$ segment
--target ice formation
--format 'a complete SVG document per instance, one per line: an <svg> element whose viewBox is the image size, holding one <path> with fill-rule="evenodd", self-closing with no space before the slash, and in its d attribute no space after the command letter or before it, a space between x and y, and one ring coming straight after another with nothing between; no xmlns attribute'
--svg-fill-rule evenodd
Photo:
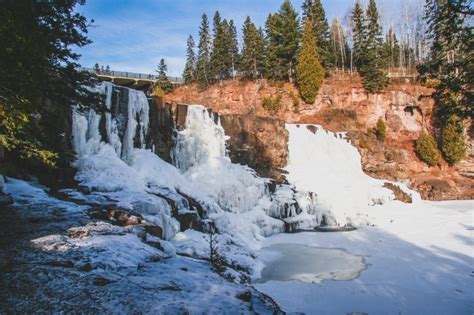
<svg viewBox="0 0 474 315"><path fill-rule="evenodd" d="M391 191L382 188L383 182L364 175L360 167L360 157L356 149L344 139L344 134L334 134L325 131L321 128L302 125L286 125L290 135L289 145L288 184L274 184L270 180L259 176L247 166L232 163L226 153L226 136L218 117L199 104L189 106L183 130L177 132L175 145L172 155L175 166L164 161L145 147L149 118L148 101L144 93L135 90L115 87L109 83L103 83L96 89L105 95L109 112L103 115L91 111L87 113L73 112L73 142L78 158L74 164L78 171L76 178L95 195L100 195L115 201L119 206L140 212L147 220L161 226L167 239L171 239L184 230L176 218L176 211L183 213L191 212L201 219L211 219L219 230L229 238L229 242L252 248L257 240L272 234L289 230L310 229L322 224L349 224L370 204L384 202L392 197ZM189 205L189 197L198 202L206 212L200 214ZM112 102L118 93L124 93L120 101ZM124 97L128 92L128 101L124 102Z"/></svg>
<svg viewBox="0 0 474 315"><path fill-rule="evenodd" d="M148 126L148 101L142 92L129 89L116 89L111 83L104 83L96 89L106 95L106 104L110 111L103 115L91 111L86 113L73 112L73 143L78 158L73 164L78 170L76 178L96 196L100 195L116 202L118 206L140 212L145 219L162 227L167 239L171 239L182 230L173 212L174 205L181 212L193 212L187 200L188 196L199 202L205 211L205 218L213 220L218 230L226 234L229 242L243 245L250 248L256 239L292 228L314 227L319 223L313 194L299 193L290 185L280 185L270 192L270 180L260 177L251 169L245 166L232 163L226 154L226 136L218 118L199 105L189 106L184 129L177 133L176 144L172 154L176 167L162 160L150 151L144 149ZM111 101L115 94L128 92L128 103ZM169 200L174 200L171 207Z"/></svg>
<svg viewBox="0 0 474 315"><path fill-rule="evenodd" d="M324 130L322 127L313 125L297 125L287 124L286 127L289 132L289 162L286 168L288 172L287 180L299 190L317 192L317 208L332 214L333 223L341 225L356 223L367 213L367 207L385 203L393 200L393 193L382 186L386 181L375 179L365 174L361 167L361 157L356 148L350 144L345 133L335 133ZM408 193L416 197L416 193L408 190L405 186L397 184Z"/></svg>

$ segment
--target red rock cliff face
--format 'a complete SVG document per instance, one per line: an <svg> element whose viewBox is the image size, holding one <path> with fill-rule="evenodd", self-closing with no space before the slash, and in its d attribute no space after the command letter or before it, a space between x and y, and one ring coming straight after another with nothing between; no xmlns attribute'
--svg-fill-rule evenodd
<svg viewBox="0 0 474 315"><path fill-rule="evenodd" d="M424 198L436 200L449 199L474 199L474 156L470 156L455 167L450 167L444 163L435 167L429 167L418 159L414 151L414 144L422 130L431 130L432 123L433 101L430 97L432 89L413 83L392 83L384 92L375 95L364 93L359 77L334 76L325 80L314 104L305 104L299 99L297 90L291 83L279 84L271 84L265 80L253 82L228 81L215 85L204 91L199 91L195 85L184 86L166 96L166 100L173 103L201 104L226 117L223 121L223 126L231 137L230 146L234 152L234 159L240 154L235 153L241 149L239 161L257 169L262 169L262 165L271 165L261 173L275 178L278 169L286 164L286 136L284 132L276 132L273 140L269 135L279 127L270 127L271 121L261 119L271 117L278 126L284 122L319 124L330 131L346 131L361 153L364 172L374 177L395 180L408 180L412 188L417 189ZM380 117L386 122L387 134L385 141L378 141L371 131ZM281 98L279 111L271 113L264 108L262 104L265 98L277 99ZM250 155L242 154L246 147L260 147ZM254 152L264 152L263 158ZM265 136L259 135L259 129L264 131ZM469 142L472 148L472 137Z"/></svg>
<svg viewBox="0 0 474 315"><path fill-rule="evenodd" d="M287 148L288 138L288 134L283 121L275 118L258 116L251 114L239 115L224 114L220 116L222 125L226 133L230 138L227 142L230 157L233 162L246 165L258 171L261 176L273 178L280 182L284 180L282 173L282 168L286 167L288 152Z"/></svg>

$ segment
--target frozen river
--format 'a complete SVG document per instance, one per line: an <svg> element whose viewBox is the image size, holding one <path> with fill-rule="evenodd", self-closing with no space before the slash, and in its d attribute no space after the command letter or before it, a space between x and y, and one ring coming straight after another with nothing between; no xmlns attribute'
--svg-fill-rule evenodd
<svg viewBox="0 0 474 315"><path fill-rule="evenodd" d="M254 281L254 287L272 297L287 313L324 314L344 314L356 312L375 314L474 314L474 234L474 201L428 202L424 201L413 204L398 203L369 209L367 215L372 224L359 227L355 232L321 233L308 232L276 235L266 238L262 243L262 248L256 255L263 264L262 278Z"/></svg>
<svg viewBox="0 0 474 315"><path fill-rule="evenodd" d="M342 249L319 248L300 244L274 244L262 249L260 256L266 267L262 270L262 277L255 282L263 283L269 281L282 281L297 280L310 283L318 283L324 280L351 280L357 278L366 267L363 256L353 255Z"/></svg>

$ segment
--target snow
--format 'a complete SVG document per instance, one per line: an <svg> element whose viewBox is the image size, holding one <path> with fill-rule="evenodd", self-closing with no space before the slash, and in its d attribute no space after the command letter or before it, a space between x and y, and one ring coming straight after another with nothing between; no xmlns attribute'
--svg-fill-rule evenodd
<svg viewBox="0 0 474 315"><path fill-rule="evenodd" d="M78 170L76 178L88 193L64 189L69 196L86 204L111 205L139 212L147 222L163 227L164 241L144 232L143 227L120 227L101 222L90 222L84 213L87 207L54 199L40 185L9 179L4 190L15 198L15 207L25 212L25 217L43 212L46 227L52 226L30 240L41 262L33 265L26 277L30 277L50 259L50 255L61 261L74 261L73 268L42 283L50 288L64 288L57 298L60 302L77 290L80 298L75 303L83 303L95 276L105 277L112 282L99 291L104 298L85 311L128 313L132 311L175 313L199 313L205 310L209 313L246 313L250 309L234 296L248 290L259 296L253 288L226 281L210 271L209 264L201 260L209 258L209 234L181 227L175 215L197 211L189 206L189 196L204 208L203 222L216 226L215 245L228 264L235 267L225 272L239 281L250 275L257 283L253 286L275 299L286 311L325 314L360 312L377 313L470 313L474 312L473 259L474 202L470 201L450 202L425 202L403 183L394 183L414 198L412 205L395 201L392 191L383 188L384 181L371 178L362 172L359 154L343 133L333 133L313 125L286 125L289 135L288 183L279 185L271 192L269 179L261 178L249 167L232 163L226 153L226 136L218 118L202 106L189 105L184 129L177 132L176 145L172 153L174 166L144 148L148 127L148 101L142 92L129 90L126 116L112 110L113 84L103 83L96 90L106 95L106 105L112 112L105 113L105 136L99 132L101 114L73 112L73 145L77 155L74 165ZM311 229L324 223L332 226L353 225L359 228L354 232L281 234L286 230ZM94 268L87 275L78 274L80 267L88 263ZM49 216L60 216L54 226L45 219ZM270 311L259 302L251 307ZM67 231L67 236L56 233L59 226ZM61 305L58 311L68 311L67 306ZM45 302L40 293L37 300Z"/></svg>
<svg viewBox="0 0 474 315"><path fill-rule="evenodd" d="M421 202L415 205L396 202L391 204L372 208L367 212L375 226L362 226L354 232L279 234L268 238L262 242L263 249L258 255L267 260L273 258L265 252L265 246L273 246L277 244L302 244L308 246L338 249L342 247L354 255L363 256L368 267L363 271L357 279L350 281L324 281L320 284L312 284L299 281L268 281L262 284L255 284L256 288L269 295L287 311L323 314L345 314L353 312L378 313L427 314L471 314L474 310L473 268L474 264L473 236L474 224L474 201L458 201L456 202ZM305 260L305 254L293 256L296 265Z"/></svg>
<svg viewBox="0 0 474 315"><path fill-rule="evenodd" d="M14 197L15 203L3 217L7 216L7 220L0 234L7 239L0 252L0 265L2 272L0 279L0 313L67 313L80 311L87 313L158 313L162 314L197 313L217 314L228 313L248 314L259 313L273 313L276 307L270 300L248 285L229 282L213 272L207 262L176 255L171 244L145 233L140 226L120 227L99 221L81 225L84 221L86 206L77 206L72 203L58 200L48 195L45 189L35 184L8 178L5 189ZM244 301L238 297L243 294L248 294L250 301ZM151 245L157 241L163 250ZM37 216L41 215L42 221L34 220Z"/></svg>

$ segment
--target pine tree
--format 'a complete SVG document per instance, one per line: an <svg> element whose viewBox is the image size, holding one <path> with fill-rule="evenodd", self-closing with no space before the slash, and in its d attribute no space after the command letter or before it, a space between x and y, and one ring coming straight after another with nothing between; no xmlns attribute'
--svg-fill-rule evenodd
<svg viewBox="0 0 474 315"><path fill-rule="evenodd" d="M266 25L267 39L268 48L267 55L268 61L266 66L269 77L275 80L286 80L292 81L294 75L296 62L296 53L298 49L299 37L299 19L297 13L289 0L285 0L281 6L278 12L268 17Z"/></svg>
<svg viewBox="0 0 474 315"><path fill-rule="evenodd" d="M331 63L334 58L331 56L331 52L329 38L329 28L324 9L320 0L305 0L302 6L303 12L303 24L306 21L311 21L313 28L314 33L316 37L316 42L318 49L318 57L321 62L323 67L327 69L331 66Z"/></svg>
<svg viewBox="0 0 474 315"><path fill-rule="evenodd" d="M74 103L82 109L92 108L96 110L103 110L101 96L91 91L90 87L97 83L96 77L89 72L80 70L78 49L92 42L86 37L90 21L80 13L82 9L77 7L85 1L47 1L23 0L21 1L1 1L0 19L0 149L5 150L6 162L17 163L23 170L30 166L58 165L65 166L73 156L66 148L70 148L69 137L71 131L69 121L72 107Z"/></svg>
<svg viewBox="0 0 474 315"><path fill-rule="evenodd" d="M376 4L375 0L370 0L369 3L366 14L367 27L366 40L366 44L367 50L371 50L374 51L375 57L378 59L383 40L382 39L382 29L380 25L380 18Z"/></svg>
<svg viewBox="0 0 474 315"><path fill-rule="evenodd" d="M266 50L265 55L265 76L273 80L282 80L285 76L285 70L282 64L283 63L279 55L279 47L281 40L280 35L277 31L277 14L269 14L266 21L265 26L265 32L266 36L265 39L266 43L265 46Z"/></svg>
<svg viewBox="0 0 474 315"><path fill-rule="evenodd" d="M430 53L427 62L418 68L425 79L433 79L439 82L433 95L436 102L436 119L442 123L447 121L451 116L456 115L462 118L469 117L474 117L474 92L473 88L474 84L473 68L474 52L474 38L469 14L470 8L470 0L447 1L427 0L425 12L428 28L428 38L431 42Z"/></svg>
<svg viewBox="0 0 474 315"><path fill-rule="evenodd" d="M99 73L100 71L100 67L98 63L95 63L94 68L93 68L96 73Z"/></svg>
<svg viewBox="0 0 474 315"><path fill-rule="evenodd" d="M157 69L158 77L156 84L164 93L168 93L172 91L172 85L168 78L167 73L167 66L164 59L162 57L161 59Z"/></svg>
<svg viewBox="0 0 474 315"><path fill-rule="evenodd" d="M190 34L187 41L186 62L185 67L183 73L184 82L187 84L195 82L196 78L196 58L194 50L195 45L193 37Z"/></svg>
<svg viewBox="0 0 474 315"><path fill-rule="evenodd" d="M198 52L198 57L196 65L196 80L198 84L201 89L206 89L210 84L210 53L211 39L209 31L209 22L206 14L203 14L200 29L199 35Z"/></svg>
<svg viewBox="0 0 474 315"><path fill-rule="evenodd" d="M331 62L332 66L336 68L341 68L343 71L345 68L350 66L350 51L344 31L341 25L337 19L333 19L331 26L330 33L330 55L332 59Z"/></svg>
<svg viewBox="0 0 474 315"><path fill-rule="evenodd" d="M229 78L230 76L232 65L232 56L230 50L232 45L231 40L231 33L230 29L229 24L226 19L222 20L218 11L216 11L213 21L213 30L214 36L212 48L210 64L212 76L213 79L218 80L223 80Z"/></svg>
<svg viewBox="0 0 474 315"><path fill-rule="evenodd" d="M229 49L230 55L232 59L232 78L235 79L236 72L239 67L239 62L240 58L239 53L239 42L237 38L237 30L235 27L234 20L230 20L229 23L229 29L230 47Z"/></svg>
<svg viewBox="0 0 474 315"><path fill-rule="evenodd" d="M390 69L399 66L400 56L400 46L397 38L391 27L386 35L386 38L382 48L382 66Z"/></svg>
<svg viewBox="0 0 474 315"><path fill-rule="evenodd" d="M221 79L222 71L222 55L223 57L225 47L223 30L221 17L219 11L216 11L213 18L213 33L212 48L210 56L210 66L212 81L216 79Z"/></svg>
<svg viewBox="0 0 474 315"><path fill-rule="evenodd" d="M305 24L300 48L297 59L297 83L299 87L301 96L304 101L309 104L313 104L320 88L324 75L324 70L319 61L317 55L316 39L313 26L308 19Z"/></svg>
<svg viewBox="0 0 474 315"><path fill-rule="evenodd" d="M243 44L239 70L243 78L253 80L258 78L262 74L264 63L264 40L262 30L257 30L255 24L251 21L250 17L247 16L242 29L243 37Z"/></svg>
<svg viewBox="0 0 474 315"><path fill-rule="evenodd" d="M379 69L383 65L382 46L382 34L381 27L379 22L380 18L376 5L375 0L370 0L366 15L367 23L367 29L364 48L362 54L362 63L360 67L360 74L362 75L364 88L367 92L374 93L380 92L388 83L388 79L385 73Z"/></svg>
<svg viewBox="0 0 474 315"><path fill-rule="evenodd" d="M351 18L352 40L352 53L353 65L358 68L359 68L364 64L366 52L366 42L367 32L364 12L360 3L357 1L351 13Z"/></svg>

